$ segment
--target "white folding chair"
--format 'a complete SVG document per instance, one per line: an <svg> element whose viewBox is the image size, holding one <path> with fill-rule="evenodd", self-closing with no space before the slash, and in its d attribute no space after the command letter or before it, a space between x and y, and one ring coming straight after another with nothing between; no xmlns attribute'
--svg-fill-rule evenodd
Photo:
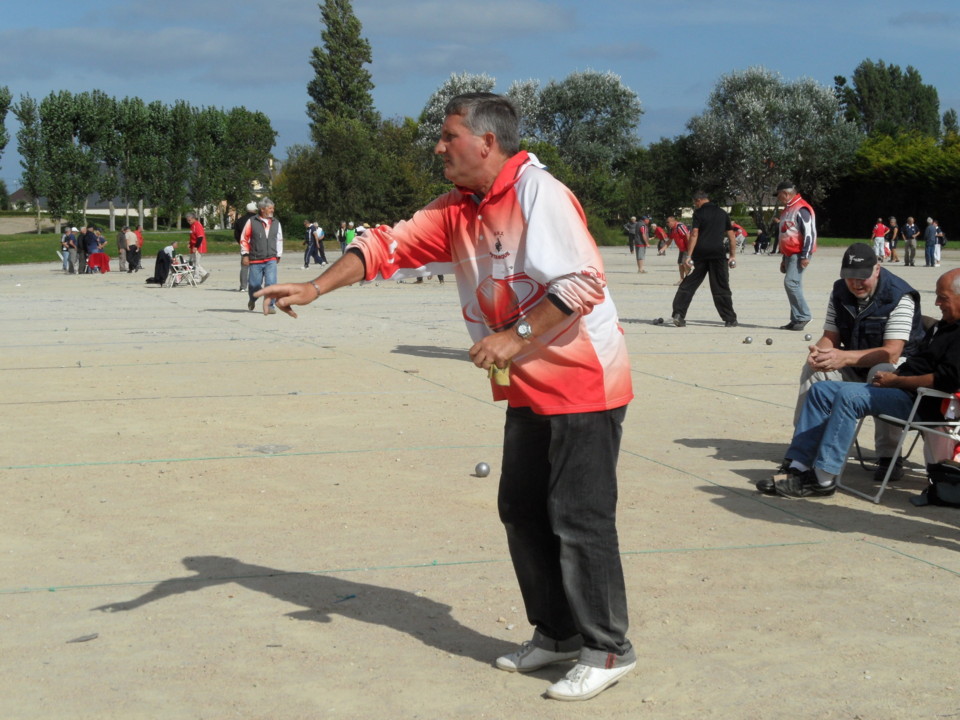
<svg viewBox="0 0 960 720"><path fill-rule="evenodd" d="M893 457L898 458L911 432L916 432L904 457L904 461L909 457L921 435L934 435L952 440L960 445L960 417L951 419L943 419L932 421L922 421L917 418L918 408L923 398L930 397L949 400L955 398L955 395L928 388L920 388L908 418L904 419L881 414L874 419L878 421L884 421L901 427L902 429ZM836 479L837 487L865 499L878 503L889 482L890 477L896 466L896 462L891 462L886 473L874 494L867 493L845 484L842 480L850 458L850 452L848 448L848 461ZM855 443L865 418L860 418L851 447Z"/></svg>
<svg viewBox="0 0 960 720"><path fill-rule="evenodd" d="M168 276L168 286L172 287L180 285L185 281L196 288L197 284L194 274L194 268L191 263L179 255L173 259L170 272Z"/></svg>

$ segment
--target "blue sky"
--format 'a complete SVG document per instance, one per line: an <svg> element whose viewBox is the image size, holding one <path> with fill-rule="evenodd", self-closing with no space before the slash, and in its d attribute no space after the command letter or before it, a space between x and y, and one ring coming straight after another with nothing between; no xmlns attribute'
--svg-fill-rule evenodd
<svg viewBox="0 0 960 720"><path fill-rule="evenodd" d="M960 4L952 0L793 0L480 0L354 0L353 7L373 48L372 72L376 107L384 116L417 116L432 92L453 72L485 73L497 79L496 89L504 92L515 79L561 80L575 70L614 71L637 93L645 110L638 133L644 143L681 134L688 119L700 111L720 75L760 64L791 80L806 76L831 87L835 74L848 76L864 58L917 67L925 82L938 88L942 110L960 107L960 80L955 72L960 31ZM133 96L170 103L181 98L196 106L245 107L267 113L279 135L275 154L282 159L290 145L307 141L306 85L311 76L310 51L320 43L320 14L315 0L287 0L253 3L222 0L26 0L5 11L0 31L0 85L9 86L16 99L25 92L38 99L52 91L100 89L116 97ZM0 159L0 175L12 190L20 186L15 137ZM7 127L14 134L18 123L8 114Z"/></svg>

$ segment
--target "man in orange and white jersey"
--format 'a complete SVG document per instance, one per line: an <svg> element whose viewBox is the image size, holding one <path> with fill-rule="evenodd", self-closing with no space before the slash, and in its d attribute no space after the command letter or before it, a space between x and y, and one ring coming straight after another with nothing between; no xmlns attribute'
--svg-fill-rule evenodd
<svg viewBox="0 0 960 720"><path fill-rule="evenodd" d="M462 314L474 344L468 352L475 365L490 372L494 399L507 401L498 507L528 618L535 629L532 640L496 660L496 667L509 672L530 672L555 663L578 660L569 673L546 690L549 698L583 701L605 690L635 666L636 654L626 635L628 623L626 596L615 519L617 489L616 465L626 408L633 396L625 343L615 307L607 290L602 258L588 230L584 211L571 191L550 175L533 154L519 150L518 112L507 98L489 93L469 93L450 100L435 151L443 159L445 175L456 187L393 228L381 224L357 237L337 262L312 282L265 287L256 296L276 299L276 307L296 318L293 306L309 304L324 294L364 279L412 277L427 271L456 273Z"/></svg>

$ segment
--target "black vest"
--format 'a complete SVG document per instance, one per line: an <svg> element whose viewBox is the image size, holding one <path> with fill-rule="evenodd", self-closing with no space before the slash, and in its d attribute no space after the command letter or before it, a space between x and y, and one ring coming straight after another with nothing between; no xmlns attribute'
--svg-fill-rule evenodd
<svg viewBox="0 0 960 720"><path fill-rule="evenodd" d="M914 299L914 313L910 337L901 353L904 358L915 354L924 334L921 314L919 293L903 280L881 267L876 289L869 305L859 312L857 298L850 292L843 279L836 281L831 295L842 350L859 350L883 346L884 331L890 315L904 296L909 294ZM853 368L865 378L868 368Z"/></svg>
<svg viewBox="0 0 960 720"><path fill-rule="evenodd" d="M251 229L249 258L253 261L260 260L266 260L277 257L277 240L280 224L278 220L274 218L267 232L262 221L257 217L250 220Z"/></svg>

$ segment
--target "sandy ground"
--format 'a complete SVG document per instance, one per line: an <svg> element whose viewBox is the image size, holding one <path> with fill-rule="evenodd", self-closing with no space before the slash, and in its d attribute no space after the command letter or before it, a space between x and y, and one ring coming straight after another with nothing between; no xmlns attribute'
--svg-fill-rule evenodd
<svg viewBox="0 0 960 720"><path fill-rule="evenodd" d="M789 437L796 378L806 350L802 334L772 329L788 320L777 259L747 254L732 275L741 328L723 329L704 286L691 307L685 329L650 322L669 313L676 275L675 257L651 257L647 275L638 275L625 249L605 249L608 277L628 338L637 397L628 414L621 459L619 527L639 666L618 685L586 704L546 701L541 693L567 670L559 665L524 677L495 670L492 659L530 636L495 509L503 408L492 403L485 378L469 363L454 283L357 285L322 299L293 319L247 312L234 258L210 257L211 279L199 288L160 289L144 285L145 273L66 277L55 263L0 268L3 411L0 602L0 718L835 718L867 720L954 717L960 712L956 674L960 549L957 510L910 506L923 481L916 471L877 506L846 494L824 501L788 501L755 494L751 484L771 472ZM819 252L805 283L818 325L839 266L839 249ZM935 315L932 290L939 270L894 267L922 291L925 311ZM293 260L281 266L281 279L309 279ZM479 460L494 467L487 479L472 475ZM941 270L959 265L950 251Z"/></svg>

